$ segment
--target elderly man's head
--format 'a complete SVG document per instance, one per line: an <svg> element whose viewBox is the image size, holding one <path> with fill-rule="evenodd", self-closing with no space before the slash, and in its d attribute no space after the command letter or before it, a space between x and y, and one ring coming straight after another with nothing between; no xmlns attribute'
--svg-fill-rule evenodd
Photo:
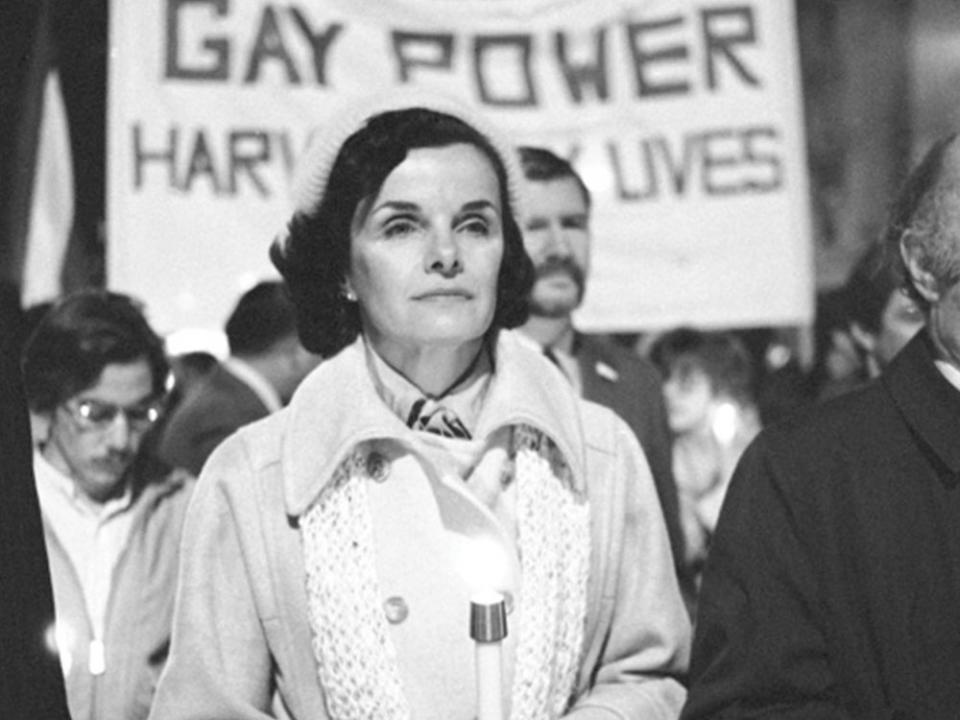
<svg viewBox="0 0 960 720"><path fill-rule="evenodd" d="M907 289L925 310L930 334L942 358L960 368L960 251L960 148L954 135L935 143L910 175L895 203L885 238L888 251L899 253L908 281Z"/></svg>

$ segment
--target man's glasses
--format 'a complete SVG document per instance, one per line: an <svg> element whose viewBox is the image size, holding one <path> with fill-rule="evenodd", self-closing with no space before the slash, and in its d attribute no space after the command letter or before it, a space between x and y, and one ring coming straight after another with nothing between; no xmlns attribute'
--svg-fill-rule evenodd
<svg viewBox="0 0 960 720"><path fill-rule="evenodd" d="M104 431L111 427L119 415L123 414L129 427L134 430L142 431L147 429L157 422L162 415L163 407L162 402L158 401L127 407L90 399L76 401L68 401L62 404L79 427L86 430Z"/></svg>

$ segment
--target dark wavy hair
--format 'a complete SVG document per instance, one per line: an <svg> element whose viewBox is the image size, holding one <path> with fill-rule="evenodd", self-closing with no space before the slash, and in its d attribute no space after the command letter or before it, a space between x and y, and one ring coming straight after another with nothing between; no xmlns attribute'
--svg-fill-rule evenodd
<svg viewBox="0 0 960 720"><path fill-rule="evenodd" d="M348 138L340 149L325 186L326 190L315 206L304 212L295 213L288 226L288 236L282 251L276 244L271 250L271 259L286 281L296 309L299 337L305 348L326 357L333 355L356 338L362 327L357 302L344 298L343 288L350 261L351 226L357 209L363 201L376 195L389 174L404 160L410 150L466 143L477 147L492 163L499 183L503 222L504 251L498 278L496 309L489 333L521 325L527 318L527 297L533 282L532 264L524 249L521 233L508 192L507 171L498 153L486 137L462 120L447 114L422 108L411 108L377 114L368 119L363 127Z"/></svg>
<svg viewBox="0 0 960 720"><path fill-rule="evenodd" d="M657 339L651 347L650 359L658 368L665 379L677 372L682 378L693 369L698 369L706 375L714 393L725 395L740 403L753 403L756 395L754 366L751 356L743 342L733 332L717 331L703 331L687 327L681 327L668 332Z"/></svg>
<svg viewBox="0 0 960 720"><path fill-rule="evenodd" d="M127 295L99 290L83 290L67 296L50 307L26 341L21 360L25 390L30 408L38 412L49 412L65 401L94 385L107 365L145 359L150 367L153 395L160 398L165 391L169 368L162 340L150 327L143 315L140 304Z"/></svg>

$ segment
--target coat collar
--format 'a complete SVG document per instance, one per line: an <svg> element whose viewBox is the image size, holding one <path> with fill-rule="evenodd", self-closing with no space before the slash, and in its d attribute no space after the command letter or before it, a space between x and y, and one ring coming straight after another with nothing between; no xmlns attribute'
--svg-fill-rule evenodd
<svg viewBox="0 0 960 720"><path fill-rule="evenodd" d="M411 447L414 433L387 408L378 395L367 368L362 340L358 339L332 358L320 364L299 386L282 417L285 429L281 452L286 510L291 517L301 515L329 481L338 467L360 443L380 439L392 439ZM577 491L584 490L584 437L577 397L567 381L538 353L531 350L509 330L497 333L494 355L495 373L476 427L476 437L489 440L499 428L525 423L548 435L568 462Z"/></svg>
<svg viewBox="0 0 960 720"><path fill-rule="evenodd" d="M922 330L893 361L881 379L907 423L918 437L925 443L952 474L954 483L960 479L960 394L935 367L932 343L926 332Z"/></svg>

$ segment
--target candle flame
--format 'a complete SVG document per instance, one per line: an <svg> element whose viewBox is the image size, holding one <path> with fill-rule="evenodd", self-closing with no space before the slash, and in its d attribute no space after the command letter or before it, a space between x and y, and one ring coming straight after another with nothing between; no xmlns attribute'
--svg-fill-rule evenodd
<svg viewBox="0 0 960 720"><path fill-rule="evenodd" d="M711 428L715 437L720 444L726 446L731 444L736 436L738 419L738 411L736 405L729 401L722 401L715 406L713 413Z"/></svg>
<svg viewBox="0 0 960 720"><path fill-rule="evenodd" d="M44 644L49 652L59 658L64 675L69 675L73 662L72 648L77 638L71 627L62 622L54 622L47 627L44 633Z"/></svg>
<svg viewBox="0 0 960 720"><path fill-rule="evenodd" d="M458 565L472 596L481 596L506 590L510 584L509 570L510 566L508 557L504 548L493 537L468 538L461 549Z"/></svg>

